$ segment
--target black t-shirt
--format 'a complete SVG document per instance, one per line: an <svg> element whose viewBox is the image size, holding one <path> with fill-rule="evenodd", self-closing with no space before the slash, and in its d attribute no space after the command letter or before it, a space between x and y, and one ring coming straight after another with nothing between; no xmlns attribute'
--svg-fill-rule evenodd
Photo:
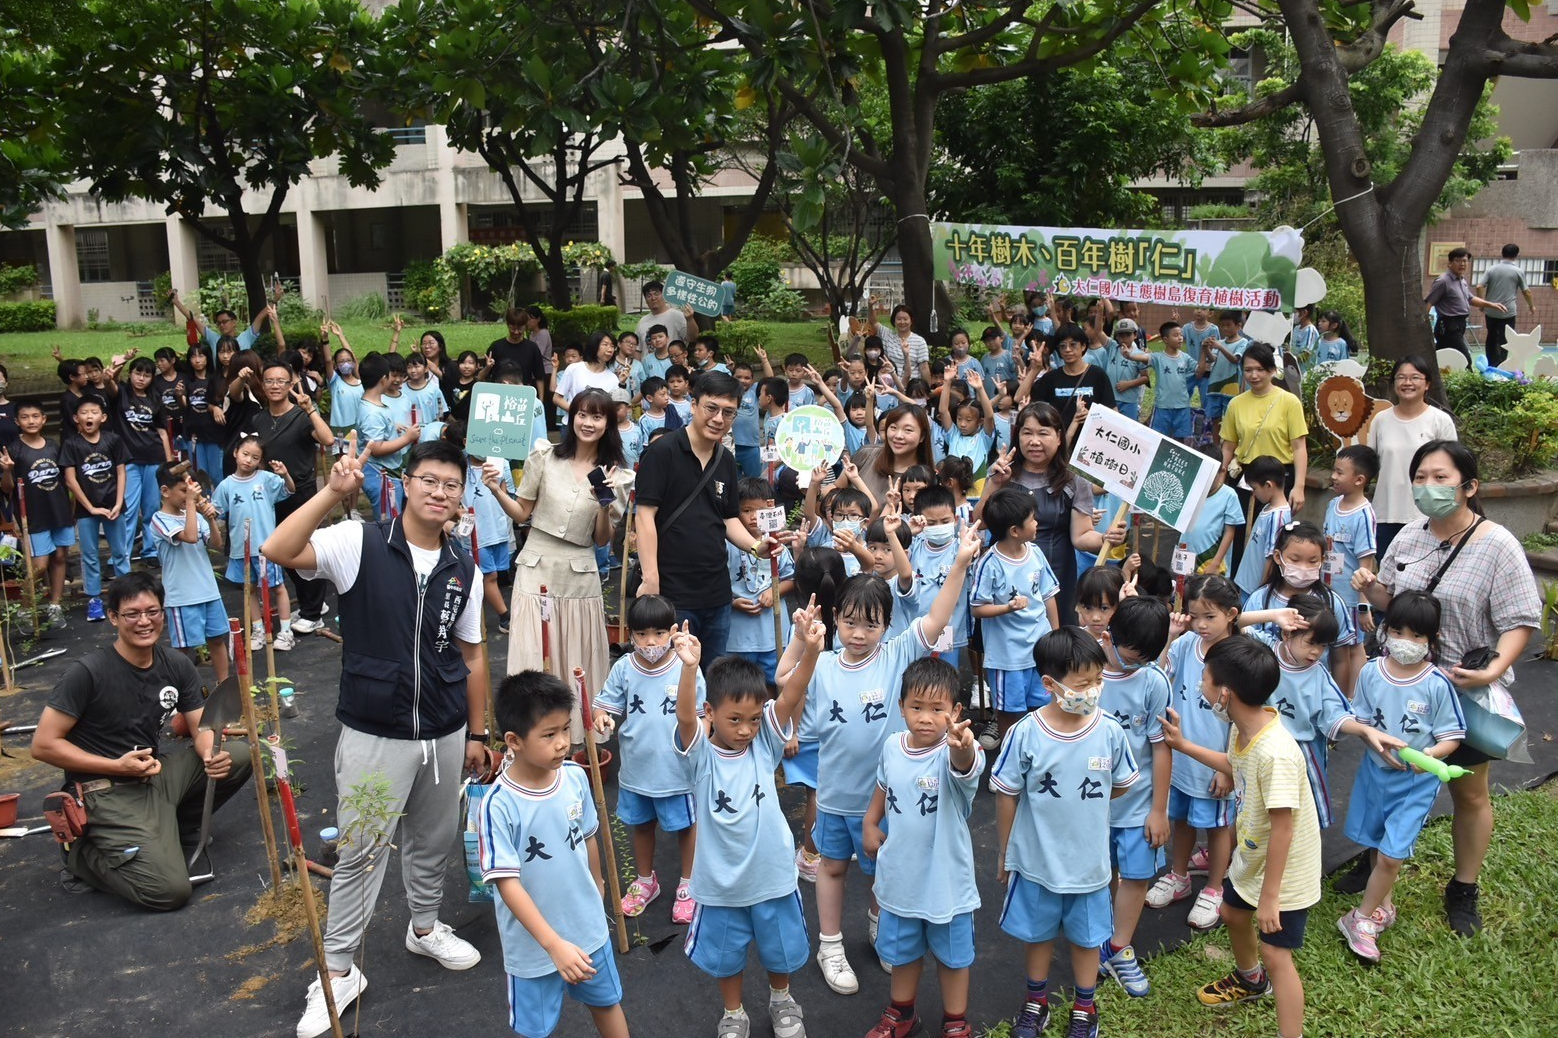
<svg viewBox="0 0 1558 1038"><path fill-rule="evenodd" d="M1100 405L1112 408L1116 406L1113 384L1105 371L1089 363L1085 372L1079 376L1068 374L1062 369L1050 370L1039 379L1032 392L1032 401L1051 404L1059 411L1063 427L1069 427L1076 409L1075 396L1089 397L1091 406Z"/></svg>
<svg viewBox="0 0 1558 1038"><path fill-rule="evenodd" d="M20 429L16 419L17 403L8 400L0 404L0 448L9 448L15 444L20 436Z"/></svg>
<svg viewBox="0 0 1558 1038"><path fill-rule="evenodd" d="M167 460L159 432L165 428L167 416L157 397L150 390L146 396L137 396L130 387L122 386L118 395L118 412L117 431L124 441L131 461L136 464L160 464Z"/></svg>
<svg viewBox="0 0 1558 1038"><path fill-rule="evenodd" d="M221 439L220 428L212 417L210 411L213 388L211 379L204 377L186 376L187 406L184 416L183 427L186 436L205 442L213 442Z"/></svg>
<svg viewBox="0 0 1558 1038"><path fill-rule="evenodd" d="M149 392L154 396L167 415L171 416L176 424L181 420L184 409L183 401L187 393L186 377L176 372L172 379L167 379L160 373L154 377Z"/></svg>
<svg viewBox="0 0 1558 1038"><path fill-rule="evenodd" d="M68 436L61 450L59 461L62 468L75 468L78 484L92 507L112 509L118 501L118 469L129 461L128 454L122 440L113 432L102 430L96 443L89 442L79 434ZM79 499L76 503L75 514L77 519L86 518L90 515Z"/></svg>
<svg viewBox="0 0 1558 1038"><path fill-rule="evenodd" d="M46 705L77 720L66 741L87 752L115 760L137 747L157 747L159 734L174 711L184 713L203 708L200 680L196 667L182 654L160 643L154 646L151 666L141 670L122 657L112 645L94 649L69 666ZM66 771L66 781L85 781L106 776Z"/></svg>
<svg viewBox="0 0 1558 1038"><path fill-rule="evenodd" d="M245 425L245 431L257 434L265 448L267 461L274 460L281 461L291 475L297 491L313 488L316 483L316 462L317 444L313 437L313 421L300 406L292 405L290 409L279 416L273 416L268 408L260 408L251 415Z"/></svg>
<svg viewBox="0 0 1558 1038"><path fill-rule="evenodd" d="M740 513L735 484L739 476L733 454L718 444L709 465L716 467L711 477L670 528L663 524L697 487L704 470L691 446L688 431L684 428L658 438L641 456L636 483L638 504L657 507L658 556L661 594L682 609L703 609L729 605L732 600L728 571L725 522Z"/></svg>
<svg viewBox="0 0 1558 1038"><path fill-rule="evenodd" d="M520 367L522 383L529 385L535 385L544 381L545 375L544 358L538 346L528 339L515 344L505 338L496 340L490 344L488 352L494 358L494 368L493 377L497 376L497 367L507 361L516 362Z"/></svg>
<svg viewBox="0 0 1558 1038"><path fill-rule="evenodd" d="M44 439L42 447L32 447L21 439L9 449L15 465L12 473L25 494L26 518L30 532L65 529L74 525L73 513L70 496L63 479L59 446Z"/></svg>

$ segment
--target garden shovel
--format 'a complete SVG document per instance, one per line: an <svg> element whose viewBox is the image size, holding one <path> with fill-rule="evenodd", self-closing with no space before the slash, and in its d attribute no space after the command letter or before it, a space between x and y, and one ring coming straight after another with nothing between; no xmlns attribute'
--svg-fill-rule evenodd
<svg viewBox="0 0 1558 1038"><path fill-rule="evenodd" d="M205 701L199 727L213 733L212 755L221 753L225 726L243 720L242 689L236 677L228 676ZM187 864L192 868L204 850L208 838L216 791L216 781L208 777L198 841ZM264 781L263 776L256 776L256 781Z"/></svg>

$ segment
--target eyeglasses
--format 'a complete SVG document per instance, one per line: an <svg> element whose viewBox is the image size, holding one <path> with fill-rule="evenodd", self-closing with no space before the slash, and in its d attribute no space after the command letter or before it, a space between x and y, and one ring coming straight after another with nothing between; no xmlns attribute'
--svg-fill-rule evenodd
<svg viewBox="0 0 1558 1038"><path fill-rule="evenodd" d="M465 484L457 481L440 481L436 477L421 475L406 477L419 483L427 493L431 493L440 488L447 494L452 496L464 493Z"/></svg>
<svg viewBox="0 0 1558 1038"><path fill-rule="evenodd" d="M737 414L737 408L722 408L716 405L706 403L702 403L699 408L710 418L723 415L727 420L733 420Z"/></svg>
<svg viewBox="0 0 1558 1038"><path fill-rule="evenodd" d="M263 385L269 387L284 387L291 384L291 380L286 378L281 379L263 379Z"/></svg>
<svg viewBox="0 0 1558 1038"><path fill-rule="evenodd" d="M155 622L163 616L165 610L161 607L154 607L143 610L119 612L115 614L121 621L132 625L138 624L144 620Z"/></svg>
<svg viewBox="0 0 1558 1038"><path fill-rule="evenodd" d="M1428 381L1426 377L1419 375L1399 375L1395 377L1396 384L1405 384L1424 383Z"/></svg>

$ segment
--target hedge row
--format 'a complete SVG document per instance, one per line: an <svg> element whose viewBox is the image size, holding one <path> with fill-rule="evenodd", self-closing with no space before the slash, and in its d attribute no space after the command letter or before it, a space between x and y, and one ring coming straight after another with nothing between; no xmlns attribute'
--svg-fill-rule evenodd
<svg viewBox="0 0 1558 1038"><path fill-rule="evenodd" d="M55 330L56 324L56 303L51 300L0 303L0 333L11 332L30 332Z"/></svg>

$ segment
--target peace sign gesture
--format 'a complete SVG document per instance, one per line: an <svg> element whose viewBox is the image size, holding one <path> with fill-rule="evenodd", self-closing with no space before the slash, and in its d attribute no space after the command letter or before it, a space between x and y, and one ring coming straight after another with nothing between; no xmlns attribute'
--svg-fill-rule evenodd
<svg viewBox="0 0 1558 1038"><path fill-rule="evenodd" d="M1001 452L997 460L990 465L987 472L987 493L992 490L997 489L1007 484L1012 476L1012 466L1016 453L1016 447L1012 446Z"/></svg>
<svg viewBox="0 0 1558 1038"><path fill-rule="evenodd" d="M348 501L355 500L357 493L361 490L364 480L362 462L358 453L358 438L355 430L348 435L348 450L333 465L328 478L328 489Z"/></svg>

